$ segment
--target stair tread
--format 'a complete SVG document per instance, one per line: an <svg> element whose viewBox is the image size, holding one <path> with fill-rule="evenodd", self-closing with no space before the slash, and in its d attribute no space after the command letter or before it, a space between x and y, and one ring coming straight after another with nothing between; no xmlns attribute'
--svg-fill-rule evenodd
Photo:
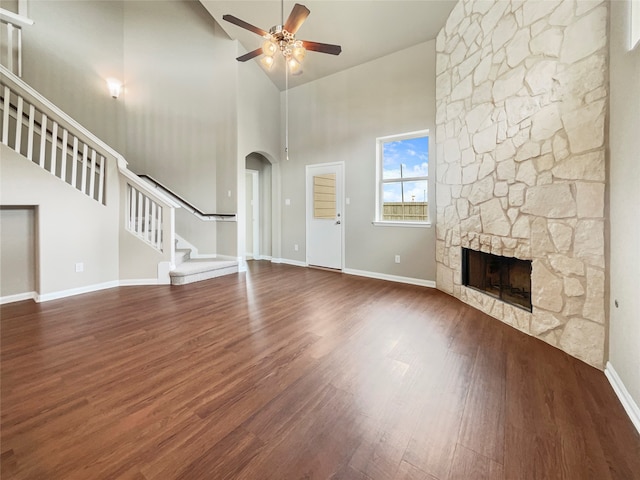
<svg viewBox="0 0 640 480"><path fill-rule="evenodd" d="M213 270L221 269L238 266L238 262L234 260L199 259L189 259L178 266L170 272L170 276L182 276Z"/></svg>

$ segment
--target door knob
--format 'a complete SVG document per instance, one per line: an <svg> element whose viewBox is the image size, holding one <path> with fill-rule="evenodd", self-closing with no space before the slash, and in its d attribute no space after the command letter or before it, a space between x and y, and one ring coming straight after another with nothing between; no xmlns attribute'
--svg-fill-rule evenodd
<svg viewBox="0 0 640 480"><path fill-rule="evenodd" d="M335 224L337 225L340 225L341 223L341 221L339 220L338 221L337 220Z"/></svg>

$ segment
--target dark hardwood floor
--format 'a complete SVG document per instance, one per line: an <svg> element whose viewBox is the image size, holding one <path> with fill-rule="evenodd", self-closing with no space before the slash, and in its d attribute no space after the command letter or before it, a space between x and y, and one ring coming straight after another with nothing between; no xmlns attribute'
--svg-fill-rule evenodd
<svg viewBox="0 0 640 480"><path fill-rule="evenodd" d="M1 479L160 479L393 479L397 480L470 479L640 479L640 439L602 372L432 289L263 262L250 262L250 272L183 286L125 287L39 304L28 301L1 307Z"/></svg>

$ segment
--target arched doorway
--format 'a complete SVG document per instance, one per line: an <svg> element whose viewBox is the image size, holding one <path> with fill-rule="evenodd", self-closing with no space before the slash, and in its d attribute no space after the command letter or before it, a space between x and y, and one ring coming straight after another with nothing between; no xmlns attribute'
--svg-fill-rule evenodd
<svg viewBox="0 0 640 480"><path fill-rule="evenodd" d="M271 162L262 154L257 152L253 152L245 158L245 215L243 215L245 219L245 250L244 255L247 260L271 260L274 248L272 231L273 217L273 207L272 203L273 191L273 171Z"/></svg>

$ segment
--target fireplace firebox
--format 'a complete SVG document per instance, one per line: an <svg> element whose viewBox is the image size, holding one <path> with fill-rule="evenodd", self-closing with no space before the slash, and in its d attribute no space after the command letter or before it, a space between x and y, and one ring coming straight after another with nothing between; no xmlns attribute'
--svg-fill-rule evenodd
<svg viewBox="0 0 640 480"><path fill-rule="evenodd" d="M523 260L510 257L505 257L463 248L462 253L462 283L466 286L484 292L505 302L532 312L531 295L531 261Z"/></svg>

